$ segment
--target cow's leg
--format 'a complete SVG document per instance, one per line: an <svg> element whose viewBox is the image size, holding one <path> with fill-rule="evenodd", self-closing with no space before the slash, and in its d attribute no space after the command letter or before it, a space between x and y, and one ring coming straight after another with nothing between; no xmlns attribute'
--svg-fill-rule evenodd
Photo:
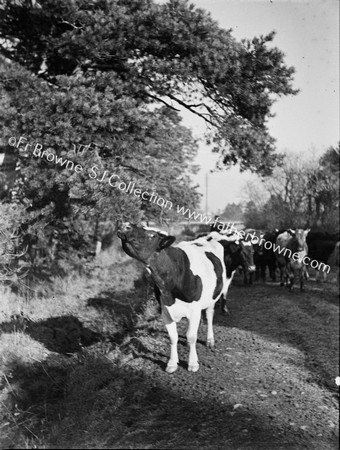
<svg viewBox="0 0 340 450"><path fill-rule="evenodd" d="M258 263L256 266L255 279L255 281L259 281L260 277L260 267ZM262 271L262 266L261 269Z"/></svg>
<svg viewBox="0 0 340 450"><path fill-rule="evenodd" d="M196 349L197 335L201 314L201 310L195 310L191 315L189 319L189 324L187 332L187 340L189 344L189 354L188 371L192 371L194 372L198 371L199 367L198 358ZM208 319L208 315L207 313L207 321Z"/></svg>
<svg viewBox="0 0 340 450"><path fill-rule="evenodd" d="M248 284L248 276L247 272L243 269L244 284Z"/></svg>
<svg viewBox="0 0 340 450"><path fill-rule="evenodd" d="M300 273L300 290L301 292L305 292L304 285L304 280L308 278L306 278L307 268L303 267L302 266Z"/></svg>
<svg viewBox="0 0 340 450"><path fill-rule="evenodd" d="M285 267L283 266L281 266L279 267L280 271L280 286L284 286L285 284Z"/></svg>
<svg viewBox="0 0 340 450"><path fill-rule="evenodd" d="M276 266L271 264L270 266L269 264L269 271L271 280L274 282L276 281Z"/></svg>
<svg viewBox="0 0 340 450"><path fill-rule="evenodd" d="M170 340L171 347L170 350L170 358L167 365L166 370L168 373L172 373L177 370L178 366L178 353L177 351L178 335L176 322L172 322L168 324L166 324L166 328L168 332Z"/></svg>
<svg viewBox="0 0 340 450"><path fill-rule="evenodd" d="M226 301L226 296L222 294L220 298L220 306L222 314L228 314L229 312L227 308Z"/></svg>
<svg viewBox="0 0 340 450"><path fill-rule="evenodd" d="M172 321L168 314L162 311L162 317L170 339L170 358L167 365L166 370L168 373L172 373L177 370L178 366L178 353L177 351L178 335L176 322Z"/></svg>
<svg viewBox="0 0 340 450"><path fill-rule="evenodd" d="M231 275L232 276L226 279L225 285L223 288L223 289L222 293L220 297L221 305L221 312L224 314L229 314L229 312L227 308L226 303L228 291L230 285L235 272L234 270Z"/></svg>
<svg viewBox="0 0 340 450"><path fill-rule="evenodd" d="M297 275L297 271L296 267L295 269L293 268L288 264L286 267L287 281L287 285L289 280L289 290L292 291L293 291L294 286L296 277Z"/></svg>
<svg viewBox="0 0 340 450"><path fill-rule="evenodd" d="M293 289L295 278L295 272L291 270L287 265L285 269L286 282L286 286L288 286L290 291L294 290Z"/></svg>
<svg viewBox="0 0 340 450"><path fill-rule="evenodd" d="M320 269L318 270L317 271L316 280L319 284L321 282L325 283L327 279L327 273L323 271L321 276L321 269Z"/></svg>
<svg viewBox="0 0 340 450"><path fill-rule="evenodd" d="M206 309L207 325L207 346L212 349L214 348L215 340L214 342L213 326L214 306L213 306Z"/></svg>
<svg viewBox="0 0 340 450"><path fill-rule="evenodd" d="M323 282L325 283L327 278L327 274L326 272L322 272L322 277L321 274L321 269L317 269L315 279L317 283Z"/></svg>
<svg viewBox="0 0 340 450"><path fill-rule="evenodd" d="M264 283L265 282L266 274L266 264L262 264L261 267L261 279Z"/></svg>
<svg viewBox="0 0 340 450"><path fill-rule="evenodd" d="M303 292L305 291L304 286L304 279L303 277L305 276L301 275L300 278L300 291Z"/></svg>
<svg viewBox="0 0 340 450"><path fill-rule="evenodd" d="M316 272L315 279L315 280L318 284L320 282L319 278L320 274L320 272L318 269Z"/></svg>

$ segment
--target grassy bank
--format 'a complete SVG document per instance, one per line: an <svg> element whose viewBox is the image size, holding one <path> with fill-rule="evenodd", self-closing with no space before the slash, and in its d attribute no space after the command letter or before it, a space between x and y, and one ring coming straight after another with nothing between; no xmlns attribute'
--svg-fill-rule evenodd
<svg viewBox="0 0 340 450"><path fill-rule="evenodd" d="M81 442L87 441L79 430L92 434L88 445L100 447L105 436L105 415L110 423L110 433L119 438L121 427L117 421L116 430L112 429L114 414L123 405L135 404L144 382L124 369L124 362L132 358L127 348L135 325L154 313L152 302L145 308L149 287L142 280L143 268L122 253L116 245L109 252L104 252L97 261L88 267L84 276L72 272L65 278L55 278L51 284L36 286L29 302L12 293L8 287L0 286L0 378L1 382L0 407L0 448L47 448L61 443L61 436L65 437L64 445L76 446ZM100 427L95 418L96 414L100 419ZM84 424L91 424L90 428Z"/></svg>

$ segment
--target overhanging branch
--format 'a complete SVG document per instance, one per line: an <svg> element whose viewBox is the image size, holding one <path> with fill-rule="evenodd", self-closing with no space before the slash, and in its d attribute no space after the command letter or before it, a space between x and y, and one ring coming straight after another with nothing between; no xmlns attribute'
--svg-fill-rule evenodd
<svg viewBox="0 0 340 450"><path fill-rule="evenodd" d="M174 107L162 99L158 97L153 95L146 92L145 91L145 95L156 100L157 101L158 101L164 104L168 107L177 112L180 112L180 110Z"/></svg>
<svg viewBox="0 0 340 450"><path fill-rule="evenodd" d="M216 124L210 119L206 116L212 117L210 116L212 115L208 114L201 113L197 111L190 105L179 99L171 94L167 94L168 97L175 101L182 106L187 109L191 112L195 114L200 117L208 123L213 126L216 126Z"/></svg>

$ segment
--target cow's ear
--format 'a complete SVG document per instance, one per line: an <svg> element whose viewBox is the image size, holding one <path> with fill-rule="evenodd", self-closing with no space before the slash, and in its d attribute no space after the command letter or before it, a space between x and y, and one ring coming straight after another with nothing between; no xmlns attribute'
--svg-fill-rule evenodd
<svg viewBox="0 0 340 450"><path fill-rule="evenodd" d="M176 238L177 237L171 236L165 236L161 238L159 245L160 249L162 249L166 248L170 246L175 242Z"/></svg>
<svg viewBox="0 0 340 450"><path fill-rule="evenodd" d="M239 246L237 244L233 243L231 243L230 246L230 250L232 253L236 253L239 249Z"/></svg>

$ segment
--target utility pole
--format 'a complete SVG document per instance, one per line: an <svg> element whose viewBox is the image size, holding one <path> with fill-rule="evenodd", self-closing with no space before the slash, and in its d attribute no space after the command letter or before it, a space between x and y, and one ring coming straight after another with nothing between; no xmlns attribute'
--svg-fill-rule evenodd
<svg viewBox="0 0 340 450"><path fill-rule="evenodd" d="M206 194L205 209L205 213L207 216L208 210L208 172L206 172L206 178L205 176L206 180L205 179L206 183Z"/></svg>

